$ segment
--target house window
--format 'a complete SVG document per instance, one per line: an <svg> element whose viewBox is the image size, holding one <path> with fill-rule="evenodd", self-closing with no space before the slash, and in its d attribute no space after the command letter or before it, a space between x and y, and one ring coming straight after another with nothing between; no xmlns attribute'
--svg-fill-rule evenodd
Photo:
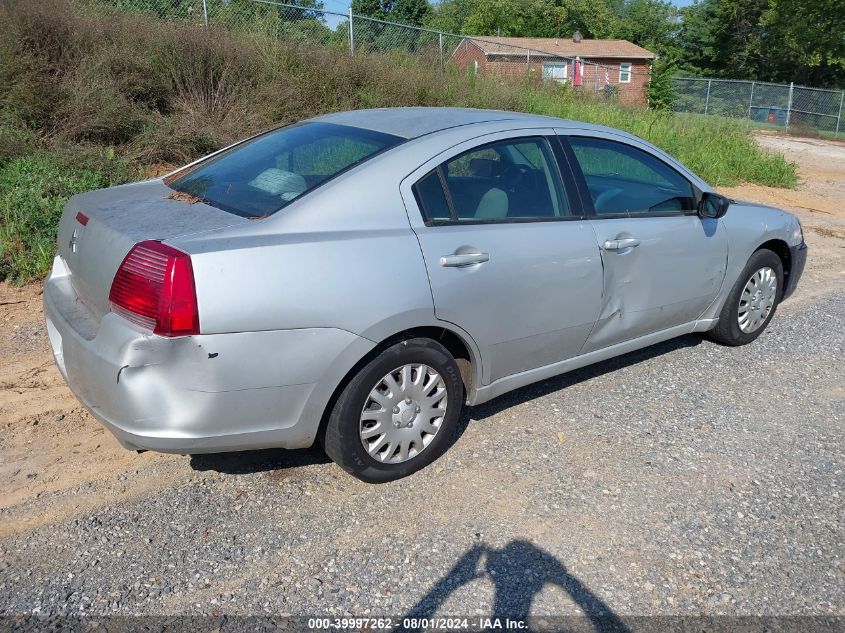
<svg viewBox="0 0 845 633"><path fill-rule="evenodd" d="M544 62L542 71L544 79L553 80L561 82L565 82L568 77L568 63L564 62Z"/></svg>
<svg viewBox="0 0 845 633"><path fill-rule="evenodd" d="M619 69L619 83L630 83L631 79L632 71L632 63L621 63Z"/></svg>

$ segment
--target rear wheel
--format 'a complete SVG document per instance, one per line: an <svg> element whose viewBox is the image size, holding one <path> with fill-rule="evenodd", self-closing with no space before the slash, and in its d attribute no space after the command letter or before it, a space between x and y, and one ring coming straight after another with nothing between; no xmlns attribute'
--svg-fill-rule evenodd
<svg viewBox="0 0 845 633"><path fill-rule="evenodd" d="M329 457L345 470L362 480L374 483L384 482L407 476L431 463L447 449L454 437L463 401L463 387L458 366L444 346L430 339L414 338L392 345L360 369L340 394L328 419L324 440L324 447Z"/></svg>
<svg viewBox="0 0 845 633"><path fill-rule="evenodd" d="M749 343L756 339L765 329L773 317L782 294L783 282L783 269L781 260L774 252L763 249L755 252L751 257L723 306L717 325L711 332L711 337L722 343L735 346Z"/></svg>

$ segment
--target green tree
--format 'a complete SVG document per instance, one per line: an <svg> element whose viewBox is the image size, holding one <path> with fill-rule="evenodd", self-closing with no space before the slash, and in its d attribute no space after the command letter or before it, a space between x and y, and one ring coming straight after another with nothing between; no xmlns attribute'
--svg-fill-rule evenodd
<svg viewBox="0 0 845 633"><path fill-rule="evenodd" d="M351 7L354 14L388 21L417 26L423 26L431 10L428 0L353 0Z"/></svg>
<svg viewBox="0 0 845 633"><path fill-rule="evenodd" d="M761 39L764 35L759 21L767 7L769 0L703 0L683 10L683 25L680 36L680 44L682 49L681 62L685 67L696 72L719 77L750 78L757 76L760 65Z"/></svg>
<svg viewBox="0 0 845 633"><path fill-rule="evenodd" d="M520 36L525 34L525 16L521 6L511 0L489 0L470 3L469 11L462 26L463 31L470 34L512 36Z"/></svg>
<svg viewBox="0 0 845 633"><path fill-rule="evenodd" d="M431 11L431 7L427 0L393 0L389 8L388 16L391 21L418 26L422 26L425 22L428 15Z"/></svg>
<svg viewBox="0 0 845 633"><path fill-rule="evenodd" d="M676 99L676 95L672 81L677 69L672 59L668 57L659 57L653 61L648 90L648 99L650 108L660 110L667 110L671 109Z"/></svg>
<svg viewBox="0 0 845 633"><path fill-rule="evenodd" d="M559 0L555 1L567 11L569 29L565 35L569 36L577 30L586 38L593 38L600 39L616 37L620 29L620 20L607 1L600 0Z"/></svg>
<svg viewBox="0 0 845 633"><path fill-rule="evenodd" d="M381 0L352 0L351 7L352 13L356 15L360 15L377 19L385 19L385 12Z"/></svg>
<svg viewBox="0 0 845 633"><path fill-rule="evenodd" d="M623 10L624 4L621 0L443 0L434 6L426 24L440 30L471 35L541 37L570 37L577 29L585 38L602 38L615 37L620 29L620 16L616 13Z"/></svg>
<svg viewBox="0 0 845 633"><path fill-rule="evenodd" d="M571 23L569 10L562 1L551 0L443 0L434 6L426 21L427 26L443 31L480 36L560 37L569 36L579 27ZM582 0L566 0L570 2L579 2ZM584 2L585 7L591 3Z"/></svg>
<svg viewBox="0 0 845 633"><path fill-rule="evenodd" d="M769 5L760 18L760 24L765 33L760 52L762 68L769 78L780 81L795 81L813 86L834 87L845 87L845 3L841 0L770 0Z"/></svg>
<svg viewBox="0 0 845 633"><path fill-rule="evenodd" d="M432 9L427 16L425 26L437 30L453 33L462 33L463 15L463 9L467 4L467 0L443 0L432 5Z"/></svg>
<svg viewBox="0 0 845 633"><path fill-rule="evenodd" d="M677 39L679 30L679 10L669 3L663 0L629 0L623 4L619 15L620 23L616 36L644 47L656 53L662 57L669 56L674 59L678 53Z"/></svg>
<svg viewBox="0 0 845 633"><path fill-rule="evenodd" d="M803 83L813 86L841 87L845 81L845 5L842 0L703 0L683 10L683 24L680 35L680 63L685 70L711 76Z"/></svg>

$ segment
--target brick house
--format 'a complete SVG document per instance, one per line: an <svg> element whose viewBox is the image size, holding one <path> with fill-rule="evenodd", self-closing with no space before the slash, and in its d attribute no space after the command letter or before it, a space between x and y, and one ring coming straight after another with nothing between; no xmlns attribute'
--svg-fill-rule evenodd
<svg viewBox="0 0 845 633"><path fill-rule="evenodd" d="M582 61L582 89L600 92L605 91L616 93L620 102L646 105L652 61L655 54L626 40L582 39L577 32L573 38L540 38L502 37L464 38L452 54L452 60L460 67L479 73L498 74L505 77L522 78L526 75L564 83L578 84L573 79L576 60Z"/></svg>

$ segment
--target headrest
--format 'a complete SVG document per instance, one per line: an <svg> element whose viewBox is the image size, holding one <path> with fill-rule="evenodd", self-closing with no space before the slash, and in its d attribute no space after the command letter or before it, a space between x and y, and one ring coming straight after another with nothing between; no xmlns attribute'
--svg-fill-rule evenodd
<svg viewBox="0 0 845 633"><path fill-rule="evenodd" d="M478 177L483 177L488 178L493 176L499 161L486 158L474 158L470 160L469 168L472 175Z"/></svg>

